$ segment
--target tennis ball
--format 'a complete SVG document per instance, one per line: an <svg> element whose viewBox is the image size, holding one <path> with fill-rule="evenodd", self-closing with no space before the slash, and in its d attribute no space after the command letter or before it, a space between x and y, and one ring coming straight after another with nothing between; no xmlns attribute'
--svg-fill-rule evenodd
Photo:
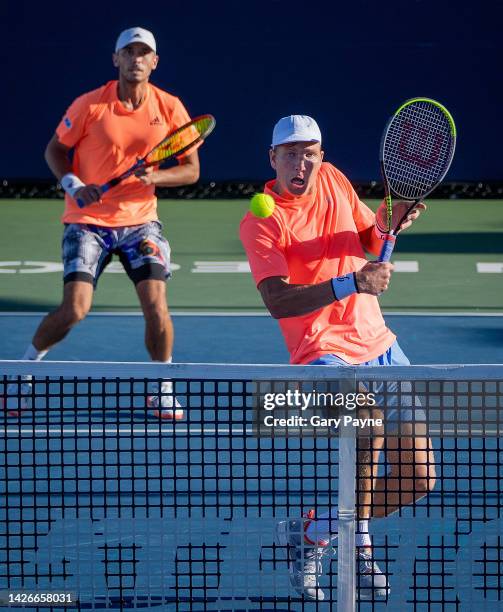
<svg viewBox="0 0 503 612"><path fill-rule="evenodd" d="M250 205L250 209L253 214L257 217L262 218L266 218L272 215L274 211L275 205L274 199L270 195L262 193L257 193L251 198Z"/></svg>

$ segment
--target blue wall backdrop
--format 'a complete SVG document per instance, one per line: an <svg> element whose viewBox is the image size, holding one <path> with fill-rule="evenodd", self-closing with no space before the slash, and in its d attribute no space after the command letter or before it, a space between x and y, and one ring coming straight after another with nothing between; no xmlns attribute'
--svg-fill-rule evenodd
<svg viewBox="0 0 503 612"><path fill-rule="evenodd" d="M503 179L500 145L503 133L502 105L503 1L390 0L316 1L273 0L215 1L168 0L147 3L129 0L118 2L4 2L0 4L4 116L0 157L0 177L50 177L43 159L43 150L66 107L77 96L116 77L110 56L118 33L126 27L141 25L155 32L161 61L153 82L182 98L192 115L210 111L218 118L217 130L202 152L204 179L260 179L270 177L267 152L272 127L277 118L294 112L314 115L324 132L326 157L338 165L353 181L378 178L377 154L381 131L390 112L404 99L418 95L432 96L446 104L455 117L459 132L458 152L449 176L453 179Z"/></svg>

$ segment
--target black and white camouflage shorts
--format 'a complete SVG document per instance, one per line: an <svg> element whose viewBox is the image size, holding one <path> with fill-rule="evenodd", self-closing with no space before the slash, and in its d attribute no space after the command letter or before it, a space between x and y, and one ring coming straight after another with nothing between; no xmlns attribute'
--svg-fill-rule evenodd
<svg viewBox="0 0 503 612"><path fill-rule="evenodd" d="M62 255L64 267L64 282L79 281L89 282L96 286L98 280L105 267L111 262L113 255L117 255L130 279L136 284L147 279L165 280L171 276L170 261L170 247L168 242L161 234L162 226L160 222L152 221L141 225L110 228L87 224L66 223L62 243Z"/></svg>

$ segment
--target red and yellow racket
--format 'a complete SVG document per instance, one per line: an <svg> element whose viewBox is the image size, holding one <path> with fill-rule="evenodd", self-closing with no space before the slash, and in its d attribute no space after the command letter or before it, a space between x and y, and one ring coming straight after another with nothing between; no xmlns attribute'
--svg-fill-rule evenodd
<svg viewBox="0 0 503 612"><path fill-rule="evenodd" d="M160 163L174 157L182 154L198 143L204 141L213 130L216 124L215 118L209 114L205 114L197 117L172 132L165 138L144 157L138 160L133 166L123 173L100 186L101 193L105 193L133 174L139 169ZM83 208L83 203L77 199L78 206Z"/></svg>

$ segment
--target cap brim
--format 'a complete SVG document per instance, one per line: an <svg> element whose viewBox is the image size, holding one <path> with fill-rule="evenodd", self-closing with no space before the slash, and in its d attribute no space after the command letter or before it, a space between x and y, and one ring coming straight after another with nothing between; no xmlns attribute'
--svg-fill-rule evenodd
<svg viewBox="0 0 503 612"><path fill-rule="evenodd" d="M316 143L316 142L321 144L321 140L316 138L306 138L305 135L297 134L293 134L278 142L273 142L271 145L272 147L295 142L309 142Z"/></svg>
<svg viewBox="0 0 503 612"><path fill-rule="evenodd" d="M153 48L148 42L141 40L133 40L129 41L120 47L116 47L115 51L117 54L117 52L131 44L135 43L139 43L144 44L149 47L149 49L155 53L156 54L157 53L156 48Z"/></svg>

